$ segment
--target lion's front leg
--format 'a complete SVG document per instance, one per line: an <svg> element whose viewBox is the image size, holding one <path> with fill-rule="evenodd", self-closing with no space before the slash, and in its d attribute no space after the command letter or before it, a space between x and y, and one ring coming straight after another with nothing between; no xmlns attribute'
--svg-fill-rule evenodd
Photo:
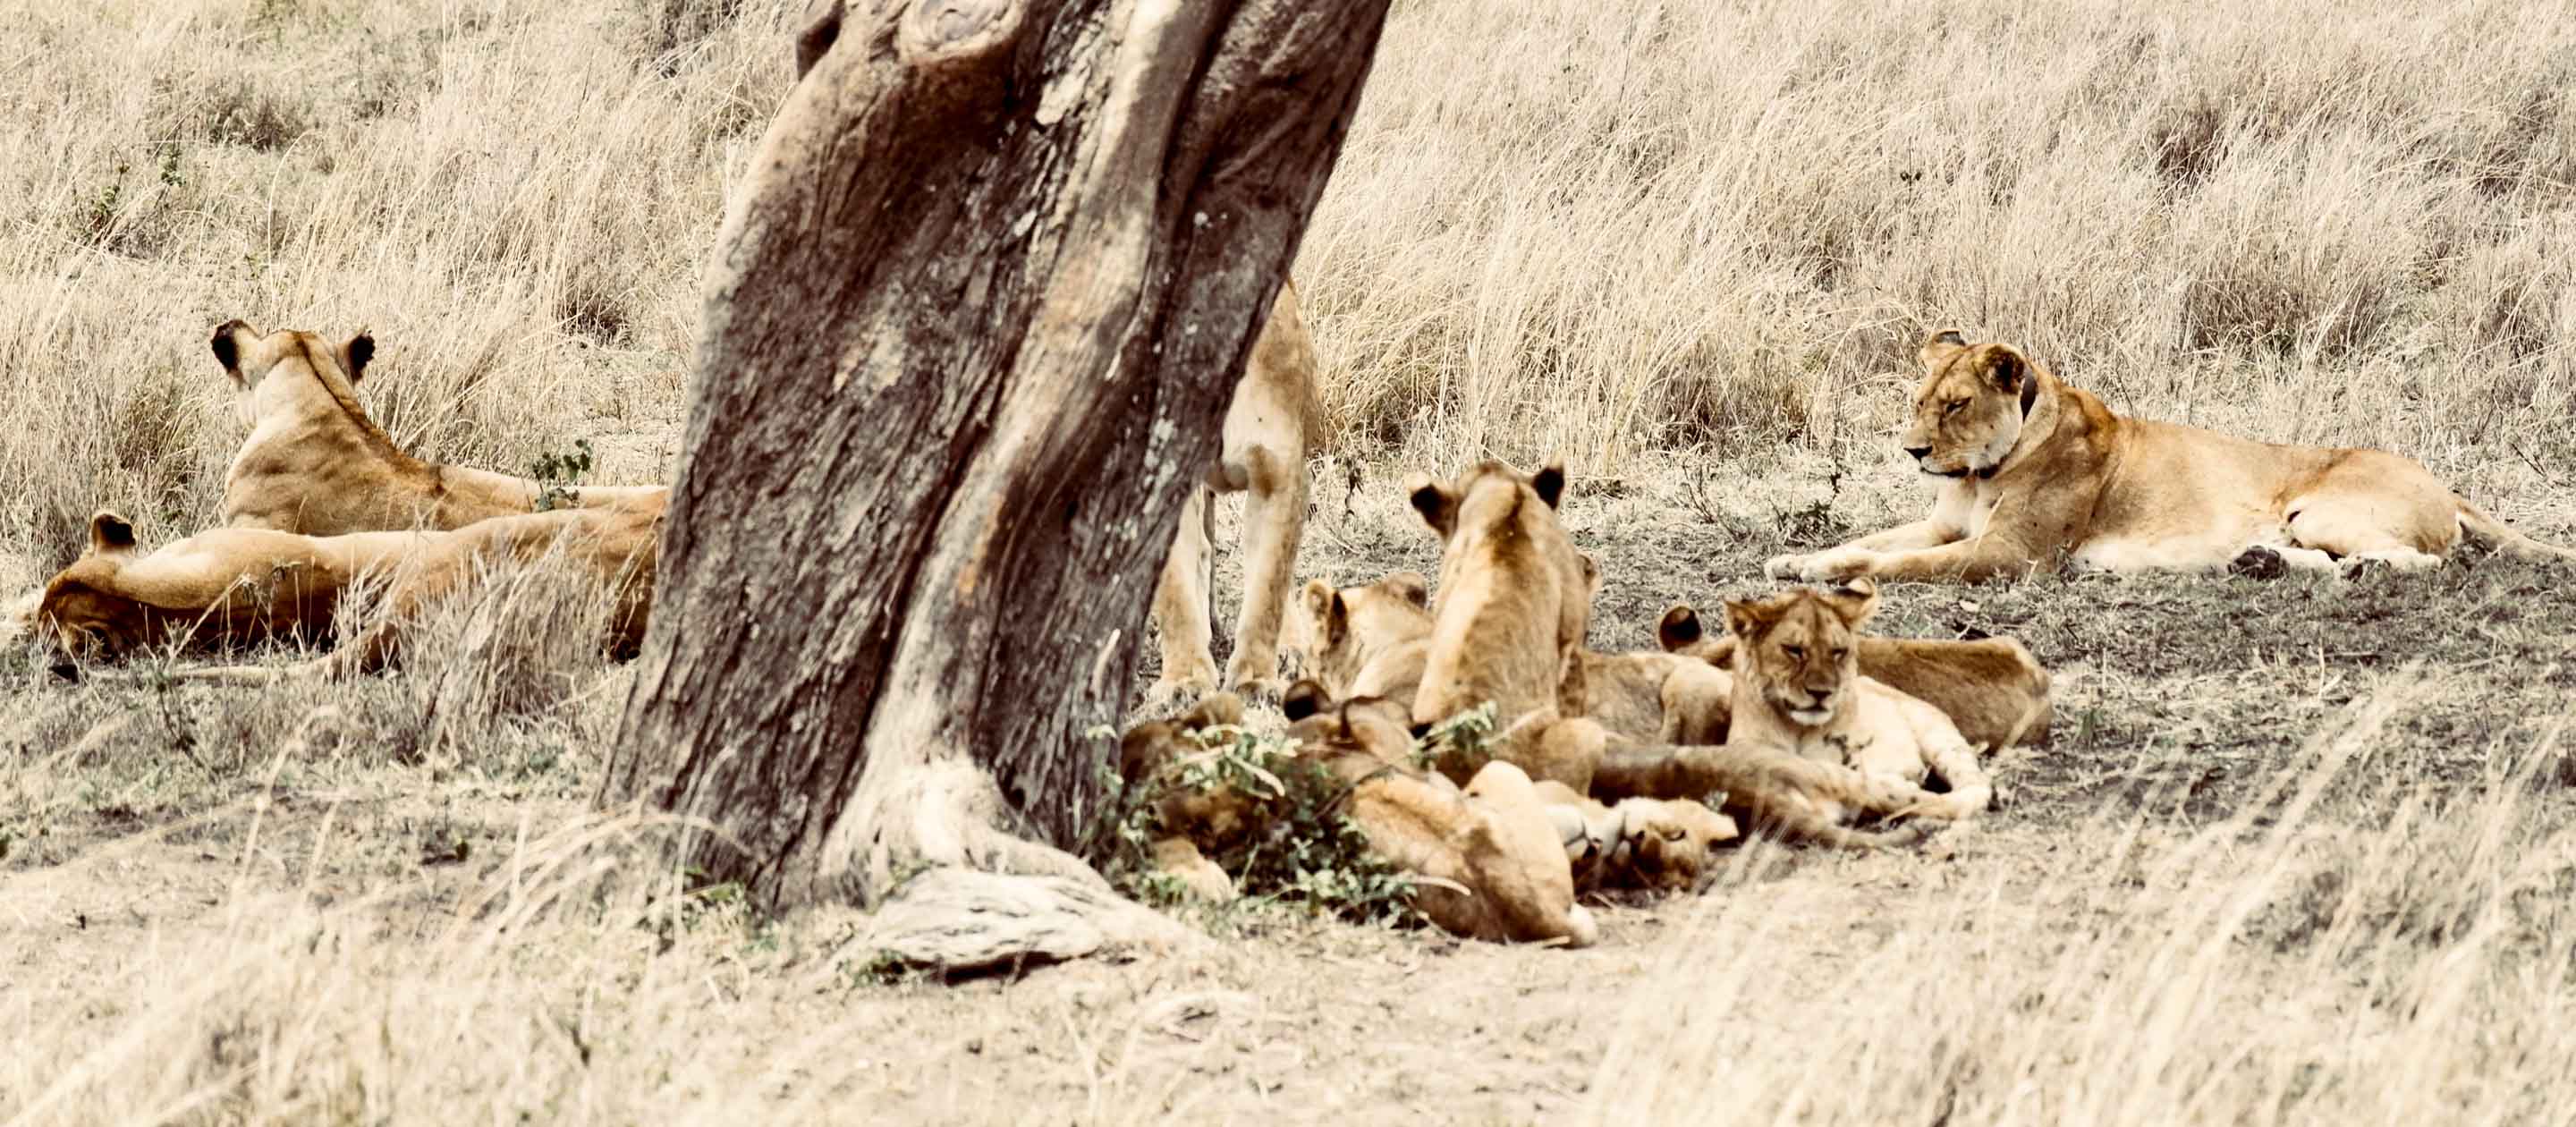
<svg viewBox="0 0 2576 1127"><path fill-rule="evenodd" d="M1255 447L1243 456L1251 472L1244 512L1243 539L1245 564L1243 598L1225 680L1236 690L1273 699L1285 688L1279 681L1279 638L1283 609L1294 581L1293 570L1307 514L1308 481L1305 466L1267 447Z"/></svg>
<svg viewBox="0 0 2576 1127"><path fill-rule="evenodd" d="M1866 562L1873 554L1920 551L1962 542L1977 500L1972 486L1963 481L1944 486L1937 496L1931 512L1924 519L1871 534L1816 553L1778 555L1765 562L1765 574L1772 578L1816 581L1846 579L1871 573Z"/></svg>
<svg viewBox="0 0 2576 1127"><path fill-rule="evenodd" d="M1894 581L1955 581L1976 582L2000 575L2019 575L2043 564L2011 543L1991 536L1918 550L1878 551L1847 546L1807 556L1780 556L1766 564L1766 573L1773 577L1818 582L1866 577Z"/></svg>

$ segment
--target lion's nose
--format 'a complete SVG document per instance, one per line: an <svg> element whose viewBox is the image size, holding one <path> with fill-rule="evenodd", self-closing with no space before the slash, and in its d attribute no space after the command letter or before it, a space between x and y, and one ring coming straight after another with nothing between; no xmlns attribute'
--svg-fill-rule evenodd
<svg viewBox="0 0 2576 1127"><path fill-rule="evenodd" d="M74 661L66 657L57 659L50 665L50 672L55 678L70 682L78 682L81 678L80 669Z"/></svg>
<svg viewBox="0 0 2576 1127"><path fill-rule="evenodd" d="M1928 446L1904 448L1905 453L1918 460L1927 456L1932 449Z"/></svg>

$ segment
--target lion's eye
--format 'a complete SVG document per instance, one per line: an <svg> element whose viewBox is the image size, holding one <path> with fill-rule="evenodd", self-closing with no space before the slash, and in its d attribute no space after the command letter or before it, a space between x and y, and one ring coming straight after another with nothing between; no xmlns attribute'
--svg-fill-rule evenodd
<svg viewBox="0 0 2576 1127"><path fill-rule="evenodd" d="M1968 400L1963 398L1951 400L1942 407L1944 416L1955 414L1967 404Z"/></svg>
<svg viewBox="0 0 2576 1127"><path fill-rule="evenodd" d="M1804 660L1805 652L1804 648L1800 646L1785 645L1780 649L1783 656L1792 661Z"/></svg>
<svg viewBox="0 0 2576 1127"><path fill-rule="evenodd" d="M1849 649L1841 647L1837 647L1832 650L1830 655L1832 660L1838 663L1845 660L1849 655Z"/></svg>

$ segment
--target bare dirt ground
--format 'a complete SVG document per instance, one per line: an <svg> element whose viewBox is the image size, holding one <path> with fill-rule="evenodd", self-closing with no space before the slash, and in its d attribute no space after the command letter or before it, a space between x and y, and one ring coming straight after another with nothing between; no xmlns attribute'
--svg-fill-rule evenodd
<svg viewBox="0 0 2576 1127"><path fill-rule="evenodd" d="M418 1118L475 1107L539 1120L655 1118L1047 1123L1770 1118L1931 1121L1952 1107L2044 1121L2083 1112L2080 1090L2024 1106L2010 1096L2052 1068L2029 1048L2054 1014L2080 1035L2131 1020L2104 1010L2134 975L2148 1010L2188 982L2193 1035L2249 1036L2289 1006L2347 1013L2296 1027L2345 1049L2307 1064L2309 1078L2366 1075L2350 1025L2391 1024L2366 965L2314 973L2363 884L2425 865L2345 863L2333 842L2500 792L2533 802L2497 824L2563 861L2565 771L2554 750L2569 707L2576 598L2547 570L2464 560L2435 574L2334 581L2162 577L1891 588L1879 629L1914 635L2017 634L2058 674L2056 743L1996 762L2010 806L1917 852L1850 857L1753 845L1706 896L1600 908L1604 941L1585 951L1506 947L1251 910L1204 918L1210 943L1130 961L1079 963L949 984L871 961L846 911L757 920L724 897L635 872L608 884L576 842L630 831L588 805L625 678L606 669L462 742L438 735L443 682L434 669L309 696L143 683L61 686L13 664L0 738L18 765L0 777L0 1015L14 1044L44 1047L0 1069L0 1106L32 1120ZM1705 476L1578 481L1564 511L1575 539L1607 565L1595 646L1645 646L1664 606L1748 593L1761 555L1892 519L1916 492L1891 466L1821 505L1822 483L1785 464L1761 482L1721 466ZM1327 459L1302 573L1350 581L1436 561L1383 466L1356 485ZM1867 1082L1850 1081L1848 1052L1802 1053L1808 1041L1848 1047L1904 998L1910 1011L1955 1007L1933 1041L1871 1047ZM2239 910L2206 919L2195 889L2253 867L2273 873ZM2107 1063L2093 1052L2067 1056L2098 1083L2156 1084L2174 1061ZM2271 1094L2269 1058L2221 1054L2193 1092L2243 1081ZM2566 983L2565 953L2533 930L2505 967ZM2147 973L2175 944L2223 954L2228 973ZM2025 1032L1969 1052L1997 1013ZM2566 1017L2553 994L2530 1017Z"/></svg>

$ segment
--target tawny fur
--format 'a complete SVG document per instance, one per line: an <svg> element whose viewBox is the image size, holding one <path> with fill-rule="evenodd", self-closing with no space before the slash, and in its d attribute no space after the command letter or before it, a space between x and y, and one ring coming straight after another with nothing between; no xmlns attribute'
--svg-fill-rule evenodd
<svg viewBox="0 0 2576 1127"><path fill-rule="evenodd" d="M1907 813L1946 819L1971 818L1990 807L1994 792L1975 752L1941 711L1859 673L1856 633L1877 608L1877 591L1866 579L1849 587L1830 591L1801 588L1760 600L1730 601L1726 606L1728 625L1737 642L1733 663L1735 690L1728 747L1774 751L1853 768L1865 776L1918 786L1937 776L1948 791L1913 802Z"/></svg>
<svg viewBox="0 0 2576 1127"><path fill-rule="evenodd" d="M1277 694L1280 634L1308 506L1307 463L1323 437L1322 414L1316 392L1316 358L1292 283L1284 283L1236 386L1223 426L1221 453L1186 507L1158 583L1152 613L1160 638L1161 672L1147 699L1164 702L1204 693L1217 686L1210 621L1212 555L1209 540L1214 492L1242 492L1246 497L1242 527L1244 593L1223 684L1264 696Z"/></svg>
<svg viewBox="0 0 2576 1127"><path fill-rule="evenodd" d="M2006 636L1969 640L1907 639L1862 635L1856 640L1860 673L1941 710L1968 741L1991 751L2011 746L2045 747L2050 741L2053 715L2051 676L2022 643ZM1677 657L1695 658L1716 669L1730 669L1737 644L1731 633L1708 634L1692 607L1679 603L1667 610L1658 626L1658 642Z"/></svg>
<svg viewBox="0 0 2576 1127"><path fill-rule="evenodd" d="M477 581L494 563L555 558L598 581L617 600L604 645L629 652L639 643L650 611L654 550L665 501L647 495L619 505L498 518L449 532L376 532L320 537L258 529L212 529L145 554L137 549L130 524L111 512L93 516L90 548L49 581L33 617L39 629L50 630L65 658L113 661L151 646L175 643L189 649L220 649L282 637L330 638L341 598L363 588L381 588L385 605L380 620L332 654L289 672L341 675L378 669L397 656L403 633L428 607ZM264 680L280 674L277 670L193 671L217 679Z"/></svg>
<svg viewBox="0 0 2576 1127"><path fill-rule="evenodd" d="M415 529L454 530L491 518L534 513L545 485L531 479L420 460L397 446L359 404L354 389L374 351L373 339L364 332L337 346L303 331L258 332L237 319L216 328L211 349L238 390L252 429L227 469L223 515L225 526L322 536ZM571 489L563 507L606 507L641 501L659 502L668 492L664 486L584 486Z"/></svg>
<svg viewBox="0 0 2576 1127"><path fill-rule="evenodd" d="M2576 558L2576 552L2532 539L2483 513L2411 459L2376 449L2316 447L2255 442L2189 426L2115 415L2095 396L2064 382L2009 344L1970 344L1956 330L1934 333L1918 353L1926 374L1914 392L1911 423L1900 443L1927 473L1946 478L1927 518L1814 554L1774 556L1764 567L1772 577L1828 581L1864 576L1908 580L1978 580L2064 566L2115 571L2216 569L2237 565L2263 574L2293 567L2327 571L2371 561L2408 569L2435 566L2466 536L2517 557L2552 560Z"/></svg>

